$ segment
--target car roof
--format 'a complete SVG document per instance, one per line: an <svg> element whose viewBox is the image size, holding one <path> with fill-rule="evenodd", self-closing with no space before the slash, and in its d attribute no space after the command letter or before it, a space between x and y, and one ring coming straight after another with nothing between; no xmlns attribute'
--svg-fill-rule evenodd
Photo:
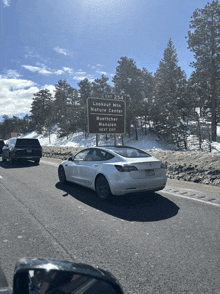
<svg viewBox="0 0 220 294"><path fill-rule="evenodd" d="M116 145L105 145L101 146L97 146L92 148L113 148L111 147L120 149L124 148L137 149L137 148L129 146L124 146L120 145L114 146Z"/></svg>
<svg viewBox="0 0 220 294"><path fill-rule="evenodd" d="M17 138L15 139L24 140L39 140L36 138Z"/></svg>

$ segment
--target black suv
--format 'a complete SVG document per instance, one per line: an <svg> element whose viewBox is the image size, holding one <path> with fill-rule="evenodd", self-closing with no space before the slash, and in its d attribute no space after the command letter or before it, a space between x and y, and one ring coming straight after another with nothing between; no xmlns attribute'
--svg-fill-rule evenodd
<svg viewBox="0 0 220 294"><path fill-rule="evenodd" d="M3 140L0 139L0 156L2 153L2 149L5 145Z"/></svg>
<svg viewBox="0 0 220 294"><path fill-rule="evenodd" d="M39 164L40 160L42 156L42 148L38 140L39 139L21 138L11 138L5 146L3 147L2 152L2 161L4 161L8 160L13 164L18 160L34 160L35 164Z"/></svg>

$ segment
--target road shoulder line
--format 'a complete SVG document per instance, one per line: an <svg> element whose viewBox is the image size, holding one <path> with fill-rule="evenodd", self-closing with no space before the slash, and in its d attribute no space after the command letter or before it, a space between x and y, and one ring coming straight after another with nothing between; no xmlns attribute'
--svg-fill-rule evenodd
<svg viewBox="0 0 220 294"><path fill-rule="evenodd" d="M174 196L178 197L185 198L196 201L204 203L213 205L219 207L220 207L220 200L213 197L211 198L208 197L203 195L198 195L200 194L196 191L190 190L177 190L179 191L174 190L171 188L168 187L163 190L162 191L162 192L173 195ZM187 194L190 193L192 194L188 196L184 194ZM212 201L217 201L217 203L216 203ZM204 199L199 199L202 198Z"/></svg>

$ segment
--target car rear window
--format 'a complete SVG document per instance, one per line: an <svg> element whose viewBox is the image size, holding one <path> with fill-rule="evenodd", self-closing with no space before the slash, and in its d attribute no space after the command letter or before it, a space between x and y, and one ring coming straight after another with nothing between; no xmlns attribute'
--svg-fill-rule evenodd
<svg viewBox="0 0 220 294"><path fill-rule="evenodd" d="M35 146L39 147L40 145L39 141L37 140L39 139L17 139L16 144L16 146Z"/></svg>
<svg viewBox="0 0 220 294"><path fill-rule="evenodd" d="M133 148L122 148L113 147L109 148L109 149L121 156L129 158L136 158L147 157L151 157L151 155L150 155L144 151L139 149Z"/></svg>

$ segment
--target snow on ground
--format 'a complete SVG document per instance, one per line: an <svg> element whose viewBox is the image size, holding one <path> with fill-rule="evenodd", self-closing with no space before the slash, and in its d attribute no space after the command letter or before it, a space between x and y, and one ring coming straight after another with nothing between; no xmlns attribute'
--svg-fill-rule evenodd
<svg viewBox="0 0 220 294"><path fill-rule="evenodd" d="M50 137L50 143L48 136L39 135L34 132L27 134L20 137L27 138L38 138L41 145L43 146L66 147L89 147L96 146L96 135L90 134L85 138L84 132L79 132L69 135L69 137L58 138L56 134L52 134ZM173 150L173 146L170 145L162 141L158 141L155 135L148 134L146 135L139 135L137 141L133 135L131 138L124 136L124 145L138 148L146 150L147 149ZM114 145L114 140L113 136L108 135L106 140L106 135L99 135L99 145ZM121 145L122 141L120 137L116 135L117 139L117 145Z"/></svg>
<svg viewBox="0 0 220 294"><path fill-rule="evenodd" d="M33 132L20 136L26 138L38 138L42 146L67 147L89 147L96 146L96 135L92 134L87 135L86 139L84 133L79 131L73 134L69 135L68 140L67 137L58 138L57 133L51 134L49 141L49 136L38 135L37 133ZM128 136L124 136L124 145L134 147L145 150L150 150L154 149L161 150L174 150L174 146L168 144L161 140L158 140L157 136L147 133L147 135L142 134L138 134L138 141L133 134L129 139ZM99 135L99 145L114 145L114 137L109 135L107 137L107 141L105 135ZM212 142L213 152L220 152L220 126L217 127L218 142ZM188 147L189 147L188 151L198 150L193 143L194 139L191 135L191 141L188 141ZM116 136L117 138L117 145L121 145L122 143L120 136Z"/></svg>

